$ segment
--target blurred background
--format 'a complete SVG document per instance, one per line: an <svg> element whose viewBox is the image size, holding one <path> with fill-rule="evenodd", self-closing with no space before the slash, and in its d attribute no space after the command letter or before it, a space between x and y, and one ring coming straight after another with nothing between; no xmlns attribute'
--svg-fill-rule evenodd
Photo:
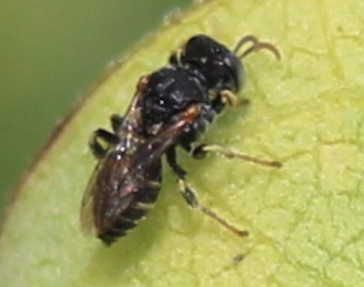
<svg viewBox="0 0 364 287"><path fill-rule="evenodd" d="M132 45L137 42L147 33L161 26L166 15L178 7L185 8L192 0L98 0L76 1L72 0L52 1L43 0L21 1L1 0L0 5L0 181L0 214L2 213L10 192L42 146L58 120L64 116L78 97L101 75L110 61L117 58Z"/></svg>

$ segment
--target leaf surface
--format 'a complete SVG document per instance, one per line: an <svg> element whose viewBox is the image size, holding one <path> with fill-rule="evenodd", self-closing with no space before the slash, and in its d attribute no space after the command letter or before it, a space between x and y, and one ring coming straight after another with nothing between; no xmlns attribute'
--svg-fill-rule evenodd
<svg viewBox="0 0 364 287"><path fill-rule="evenodd" d="M0 277L7 286L287 286L361 286L364 278L364 110L364 57L363 2L355 0L341 1L298 0L293 3L285 1L263 1L215 0L195 7L173 19L171 24L146 39L120 61L96 84L87 97L65 122L20 186L3 227L0 242ZM195 161L180 153L181 162L189 173L188 180L197 192L201 202L229 221L249 231L250 237L242 239L231 234L198 212L189 209L179 194L171 173L165 169L163 189L157 205L135 231L110 248L104 247L97 239L84 237L80 231L78 218L82 194L95 163L86 145L90 132L99 127L108 128L108 115L124 112L134 92L137 79L165 64L170 52L196 33L207 33L232 48L241 35L253 34L278 46L283 56L279 63L268 53L257 53L245 59L246 84L239 96L251 99L249 108L229 110L211 128L202 142L222 144L255 156L280 160L284 164L280 171L212 155L203 161Z"/></svg>

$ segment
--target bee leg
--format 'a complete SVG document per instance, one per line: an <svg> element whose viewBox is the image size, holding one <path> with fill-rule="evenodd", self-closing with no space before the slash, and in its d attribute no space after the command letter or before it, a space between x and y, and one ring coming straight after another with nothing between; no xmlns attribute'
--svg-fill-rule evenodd
<svg viewBox="0 0 364 287"><path fill-rule="evenodd" d="M247 99L242 98L242 99L237 97L234 93L228 90L222 90L212 101L212 109L218 114L219 114L225 109L226 105L228 105L235 108L245 106L249 104L249 100Z"/></svg>
<svg viewBox="0 0 364 287"><path fill-rule="evenodd" d="M99 159L103 158L107 151L109 146L117 144L119 142L119 138L114 134L107 131L103 129L97 129L97 130L93 132L90 138L89 142L89 146L94 156L98 159Z"/></svg>
<svg viewBox="0 0 364 287"><path fill-rule="evenodd" d="M248 231L240 229L231 224L211 210L201 205L198 200L194 192L188 185L185 179L186 173L184 169L177 163L176 153L175 148L172 148L167 151L166 155L167 157L167 161L173 171L177 177L177 179L180 189L182 195L186 201L189 206L200 211L212 219L216 221L224 227L235 234L241 237L244 237L249 235Z"/></svg>
<svg viewBox="0 0 364 287"><path fill-rule="evenodd" d="M168 63L175 66L181 65L180 64L179 60L182 52L182 49L178 49L172 53L169 58Z"/></svg>
<svg viewBox="0 0 364 287"><path fill-rule="evenodd" d="M111 120L111 124L112 128L115 133L118 132L118 131L121 127L123 123L124 119L123 117L118 114L113 114L110 119Z"/></svg>
<svg viewBox="0 0 364 287"><path fill-rule="evenodd" d="M186 175L186 171L177 163L177 157L176 150L173 146L173 148L168 149L166 153L167 161L172 170L178 178L180 178L184 179Z"/></svg>
<svg viewBox="0 0 364 287"><path fill-rule="evenodd" d="M265 166L269 167L278 168L282 167L282 163L278 161L274 161L257 158L226 148L222 147L218 145L210 145L202 144L193 148L190 152L195 159L201 159L206 157L208 153L214 153L219 154L229 159L234 158L242 159L251 162Z"/></svg>
<svg viewBox="0 0 364 287"><path fill-rule="evenodd" d="M169 64L177 66L178 64L177 54L175 52L171 54L168 63L169 61Z"/></svg>

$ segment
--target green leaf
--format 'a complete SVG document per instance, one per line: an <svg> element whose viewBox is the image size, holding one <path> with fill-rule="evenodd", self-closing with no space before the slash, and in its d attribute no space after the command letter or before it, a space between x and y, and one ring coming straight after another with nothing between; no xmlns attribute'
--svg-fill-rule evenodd
<svg viewBox="0 0 364 287"><path fill-rule="evenodd" d="M65 121L20 186L10 207L0 240L0 278L8 286L291 286L361 286L364 278L364 150L364 58L363 1L340 1L297 0L293 3L281 1L261 1L217 0L196 6L185 14L177 16L168 27L149 37L120 61L94 86L89 95ZM219 119L206 135L204 142L222 144L254 156L280 160L284 165L279 171L240 161L211 156L203 161L194 161L181 151L181 161L189 173L188 180L197 192L201 202L229 221L250 232L249 238L238 238L198 212L189 209L179 194L171 173L166 168L163 187L157 206L137 229L110 248L106 248L95 238L84 237L80 232L78 215L83 191L95 164L86 145L90 133L97 127L108 127L108 116L113 113L123 113L132 97L138 78L165 64L169 53L195 33L206 33L231 47L245 34L256 34L259 38L276 43L284 57L278 63L270 53L257 53L246 58L246 86L239 96L251 99L249 108L230 110Z"/></svg>

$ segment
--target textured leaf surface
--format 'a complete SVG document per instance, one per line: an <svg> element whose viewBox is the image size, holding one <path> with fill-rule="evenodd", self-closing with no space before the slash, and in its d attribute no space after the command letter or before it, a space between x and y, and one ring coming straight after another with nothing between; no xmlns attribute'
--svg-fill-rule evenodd
<svg viewBox="0 0 364 287"><path fill-rule="evenodd" d="M289 286L361 286L364 278L364 117L364 53L363 2L358 0L338 1L297 0L293 3L284 1L262 1L216 0L196 7L177 19L169 26L146 40L103 78L49 148L21 186L2 231L0 242L0 277L7 286ZM189 173L189 181L197 191L201 201L231 222L250 231L251 237L242 239L234 236L202 215L189 209L180 197L170 172L166 170L163 190L156 207L136 230L111 248L104 247L96 239L83 237L79 228L78 215L83 190L95 163L85 146L89 135L97 127L108 127L108 115L117 112L124 112L133 93L138 77L162 66L171 51L194 33L208 33L231 47L244 34L253 34L277 44L284 57L279 63L269 53L254 54L245 60L247 78L246 85L240 96L251 99L249 108L230 111L222 116L206 135L205 142L223 144L256 156L281 160L285 166L279 170L273 170L243 162L228 160L214 156L196 163L181 152L181 160Z"/></svg>

